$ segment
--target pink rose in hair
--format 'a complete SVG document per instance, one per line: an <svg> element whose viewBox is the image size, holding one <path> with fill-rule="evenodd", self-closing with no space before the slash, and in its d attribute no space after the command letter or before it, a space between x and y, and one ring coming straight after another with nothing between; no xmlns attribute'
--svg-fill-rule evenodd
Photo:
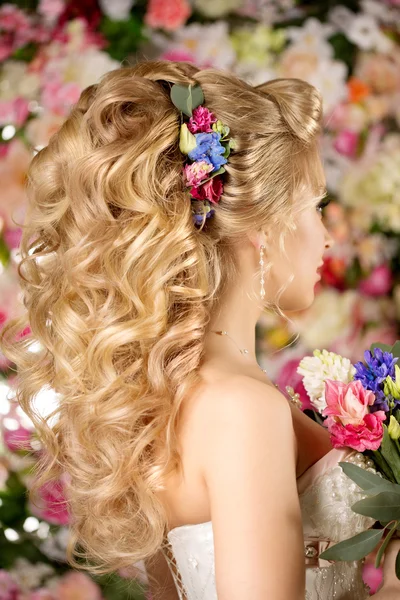
<svg viewBox="0 0 400 600"><path fill-rule="evenodd" d="M189 120L188 124L188 128L191 133L206 132L213 132L211 125L217 121L217 118L206 107L200 106L193 110L193 116Z"/></svg>
<svg viewBox="0 0 400 600"><path fill-rule="evenodd" d="M198 186L202 181L206 179L208 175L214 168L212 164L202 160L193 163L184 167L184 181L187 186Z"/></svg>
<svg viewBox="0 0 400 600"><path fill-rule="evenodd" d="M348 384L338 381L327 380L325 386L325 394L327 406L322 412L323 416L327 416L325 423L331 436L332 445L336 448L347 446L361 452L367 449L374 450L379 448L383 435L383 429L382 422L387 418L384 411L369 412L369 408L375 401L375 395L369 390L365 390L360 381L352 381Z"/></svg>
<svg viewBox="0 0 400 600"><path fill-rule="evenodd" d="M223 185L222 181L220 177L216 176L208 181L203 185L197 187L193 187L190 192L192 197L201 200L206 200L206 199L215 204L218 203L223 192Z"/></svg>

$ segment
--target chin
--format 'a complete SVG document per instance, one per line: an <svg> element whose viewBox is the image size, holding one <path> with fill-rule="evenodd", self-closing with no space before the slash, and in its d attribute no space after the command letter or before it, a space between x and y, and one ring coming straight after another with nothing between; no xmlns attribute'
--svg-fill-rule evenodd
<svg viewBox="0 0 400 600"><path fill-rule="evenodd" d="M313 288L311 292L305 293L299 293L293 294L293 296L280 304L281 311L289 312L300 312L306 310L311 307L314 302L315 298L315 293Z"/></svg>

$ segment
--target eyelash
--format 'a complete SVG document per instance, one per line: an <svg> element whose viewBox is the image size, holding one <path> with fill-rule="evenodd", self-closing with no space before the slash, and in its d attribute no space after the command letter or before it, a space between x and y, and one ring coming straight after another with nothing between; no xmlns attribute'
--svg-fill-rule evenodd
<svg viewBox="0 0 400 600"><path fill-rule="evenodd" d="M317 206L317 211L323 214L323 209L330 203L330 199L328 198L324 198Z"/></svg>

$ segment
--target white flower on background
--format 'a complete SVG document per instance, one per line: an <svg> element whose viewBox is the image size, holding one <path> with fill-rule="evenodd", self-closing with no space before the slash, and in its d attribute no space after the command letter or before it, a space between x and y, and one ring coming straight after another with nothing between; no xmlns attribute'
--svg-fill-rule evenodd
<svg viewBox="0 0 400 600"><path fill-rule="evenodd" d="M101 9L104 14L112 20L117 21L121 21L129 19L131 9L135 3L135 0L99 0L99 4Z"/></svg>
<svg viewBox="0 0 400 600"><path fill-rule="evenodd" d="M327 135L323 135L321 138L321 150L326 178L327 186L331 193L337 193L338 191L339 184L343 176L352 165L352 161L345 156L337 152L337 151L334 147L333 142L331 137Z"/></svg>
<svg viewBox="0 0 400 600"><path fill-rule="evenodd" d="M328 43L326 43L327 39L336 31L332 24L325 24L313 17L306 20L302 27L287 27L286 32L287 36L297 47L301 47L310 51L318 52L319 56L329 58L333 55L333 51L332 46Z"/></svg>
<svg viewBox="0 0 400 600"><path fill-rule="evenodd" d="M381 0L361 0L360 5L364 12L371 15L381 22L386 23L396 24L399 28L400 12L400 5L396 6L391 6L387 5Z"/></svg>
<svg viewBox="0 0 400 600"><path fill-rule="evenodd" d="M338 5L329 10L328 15L328 21L334 25L338 30L343 31L344 27L349 25L353 20L356 14L346 7L342 5Z"/></svg>
<svg viewBox="0 0 400 600"><path fill-rule="evenodd" d="M320 412L327 406L325 396L325 381L328 379L348 383L353 380L356 369L351 363L349 359L325 350L315 350L312 356L306 356L300 362L297 372L303 376L303 383L306 390L314 407Z"/></svg>
<svg viewBox="0 0 400 600"><path fill-rule="evenodd" d="M354 313L358 300L358 293L354 290L348 290L341 292L333 288L324 288L316 296L314 301L311 307L295 316L291 317L293 322L292 329L300 334L302 340L306 347L311 348L332 347L337 340L341 339L345 339L350 336L354 329Z"/></svg>
<svg viewBox="0 0 400 600"><path fill-rule="evenodd" d="M369 14L357 14L354 17L346 28L345 32L350 41L351 41L361 49L364 50L375 50L379 52L389 52L393 46L393 42L385 35L381 31L375 18Z"/></svg>
<svg viewBox="0 0 400 600"><path fill-rule="evenodd" d="M197 23L193 23L176 31L171 38L156 32L152 33L152 40L160 49L163 58L173 53L183 53L191 56L195 64L200 67L207 67L211 66L222 69L230 69L235 62L236 54L230 41L228 23L225 21L218 21L213 23L205 25Z"/></svg>
<svg viewBox="0 0 400 600"><path fill-rule="evenodd" d="M28 592L40 586L44 578L55 573L54 569L46 563L38 562L34 564L29 562L25 557L18 557L14 562L12 568L8 571L18 584L23 592Z"/></svg>
<svg viewBox="0 0 400 600"><path fill-rule="evenodd" d="M51 59L47 64L44 70L43 77L46 82L50 82L59 81L64 84L73 83L77 85L81 90L92 84L97 83L101 76L110 71L120 67L120 63L112 58L105 52L92 48L88 48L85 52L80 54L73 52L65 56L61 56Z"/></svg>
<svg viewBox="0 0 400 600"><path fill-rule="evenodd" d="M21 97L34 100L38 97L40 86L40 76L36 73L28 72L28 64L22 61L12 60L6 60L2 65L0 76L0 100L11 100L17 97Z"/></svg>
<svg viewBox="0 0 400 600"><path fill-rule="evenodd" d="M329 113L337 104L348 97L348 92L346 84L348 72L345 63L337 60L330 60L322 59L319 63L318 68L312 73L308 80L312 84L321 92L323 99L323 108L325 113Z"/></svg>
<svg viewBox="0 0 400 600"><path fill-rule="evenodd" d="M235 11L242 6L244 0L194 0L194 5L197 10L204 15L210 18L219 18L224 16L231 12Z"/></svg>
<svg viewBox="0 0 400 600"><path fill-rule="evenodd" d="M41 543L39 547L42 552L51 559L57 561L66 562L66 550L70 534L68 527L61 527L54 533L49 533L45 540Z"/></svg>

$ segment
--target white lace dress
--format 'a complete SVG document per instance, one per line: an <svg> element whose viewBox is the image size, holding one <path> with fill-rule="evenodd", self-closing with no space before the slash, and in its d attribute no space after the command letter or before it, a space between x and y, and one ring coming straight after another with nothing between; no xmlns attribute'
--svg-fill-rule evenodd
<svg viewBox="0 0 400 600"><path fill-rule="evenodd" d="M306 591L305 600L366 600L369 596L368 591L362 580L362 562L347 563L343 562L331 563L319 559L319 555L331 542L335 543L358 533L373 525L373 520L356 514L351 510L351 505L364 496L360 488L349 479L338 465L339 461L362 461L363 457L350 450L332 450L308 470L298 481L298 488L302 513L304 537L304 550L306 569ZM164 553L168 562L176 584L180 600L217 600L215 577L212 522L182 526L169 531L164 549Z"/></svg>

